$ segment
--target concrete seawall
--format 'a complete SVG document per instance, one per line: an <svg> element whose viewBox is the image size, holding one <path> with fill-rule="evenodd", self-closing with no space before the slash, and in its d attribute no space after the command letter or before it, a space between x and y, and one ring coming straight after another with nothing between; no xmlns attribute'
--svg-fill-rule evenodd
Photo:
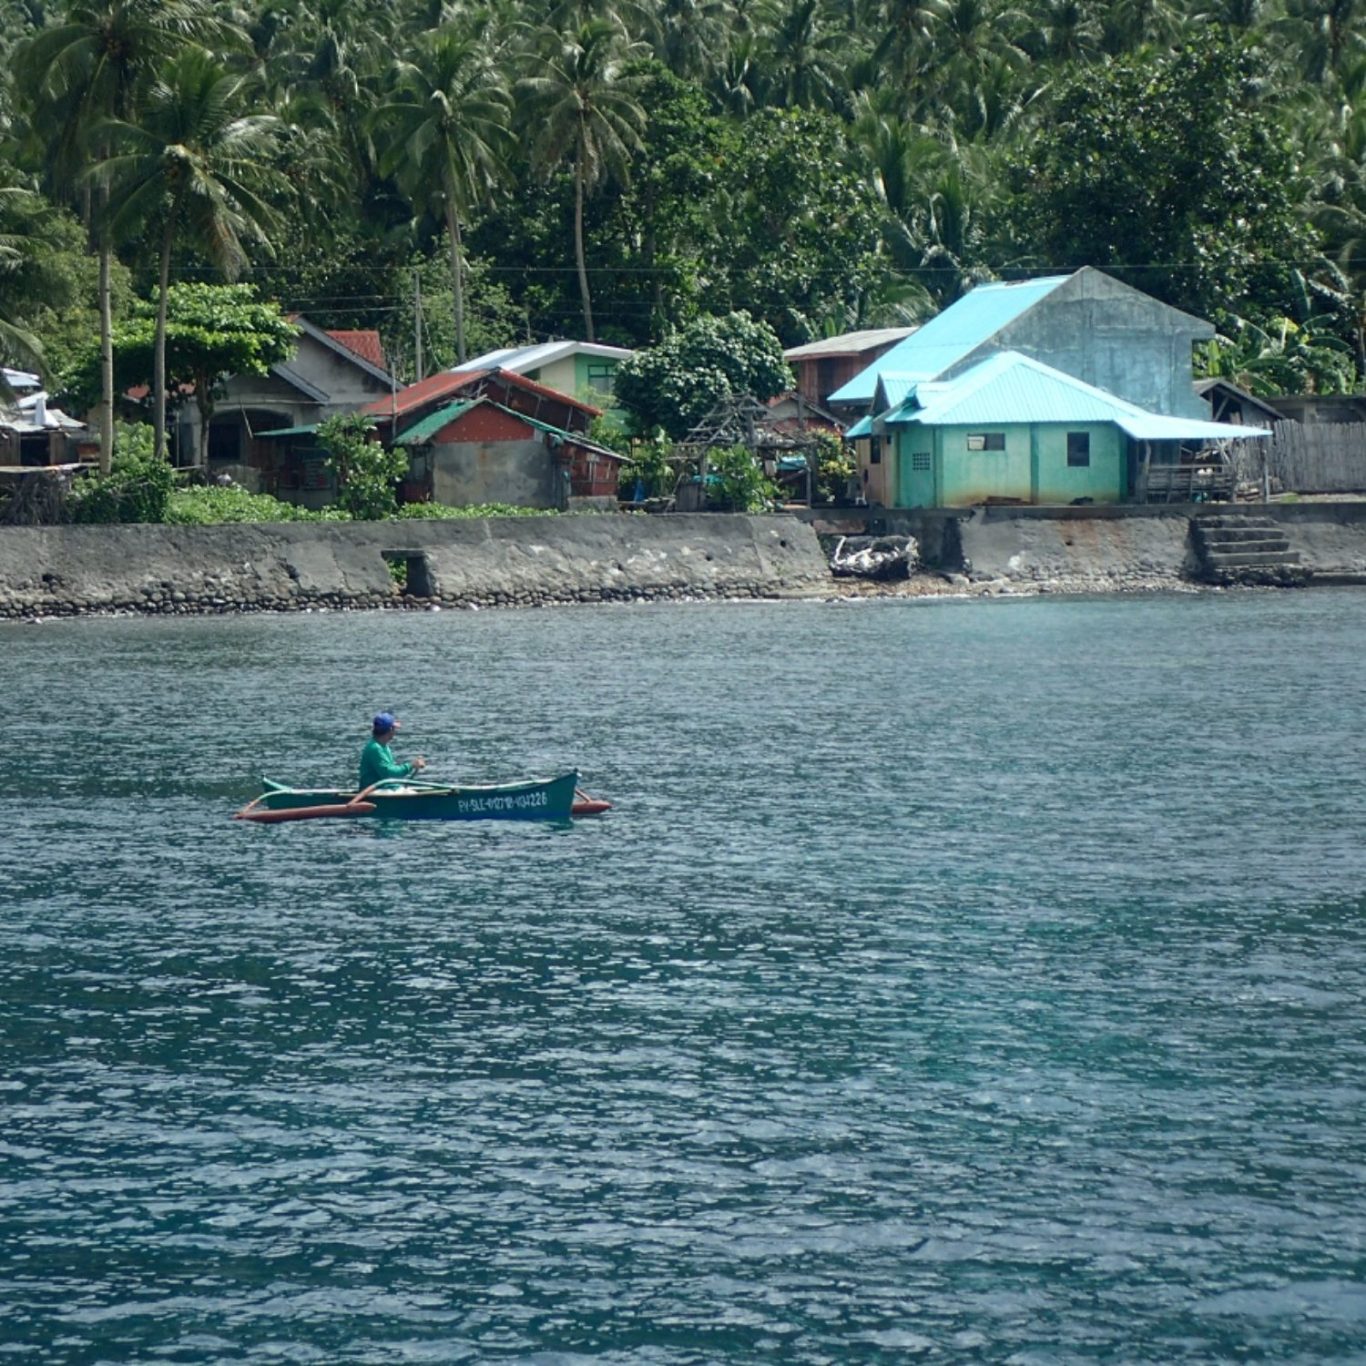
<svg viewBox="0 0 1366 1366"><path fill-rule="evenodd" d="M368 608L435 603L457 606L492 606L688 597L732 597L830 590L829 572L814 532L786 516L583 516L437 522L321 523L181 527L140 525L0 528L0 617L72 615L90 612L205 613L241 610L300 610L320 606ZM398 589L390 569L392 563L404 564L409 592Z"/></svg>
<svg viewBox="0 0 1366 1366"><path fill-rule="evenodd" d="M943 509L816 511L800 514L821 534L911 535L916 539L923 565L952 577L961 589L993 584L1002 591L1145 591L1189 587L1205 579L1191 527L1201 517L1233 513L1264 515L1276 520L1314 583L1366 583L1366 501L1281 504L1037 507L1013 506Z"/></svg>
<svg viewBox="0 0 1366 1366"><path fill-rule="evenodd" d="M637 600L765 596L822 596L850 591L855 581L832 579L817 532L915 535L925 569L909 583L867 590L942 594L1149 591L1190 587L1201 579L1191 522L1212 508L1013 508L963 510L815 512L799 517L714 515L533 517L441 522L262 524L206 527L72 526L0 528L0 619L122 611L161 614L420 606L487 607ZM1271 508L1315 583L1366 583L1366 502L1290 505ZM398 587L390 565L402 564L407 589Z"/></svg>

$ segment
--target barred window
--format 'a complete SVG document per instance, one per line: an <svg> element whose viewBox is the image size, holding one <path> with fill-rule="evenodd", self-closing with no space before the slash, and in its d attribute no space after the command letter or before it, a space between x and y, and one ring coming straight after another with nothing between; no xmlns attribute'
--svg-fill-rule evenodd
<svg viewBox="0 0 1366 1366"><path fill-rule="evenodd" d="M1067 463L1069 467L1090 467L1090 434L1086 432L1068 432L1067 437Z"/></svg>

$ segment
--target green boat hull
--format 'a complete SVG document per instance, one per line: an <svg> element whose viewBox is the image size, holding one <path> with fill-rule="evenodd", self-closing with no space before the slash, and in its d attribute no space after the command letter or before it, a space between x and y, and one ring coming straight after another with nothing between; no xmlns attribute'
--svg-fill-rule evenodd
<svg viewBox="0 0 1366 1366"><path fill-rule="evenodd" d="M571 816L579 774L571 772L552 779L483 786L447 786L398 780L382 785L367 793L355 814L360 818L413 821L451 821L496 820L568 822ZM258 812L315 811L320 815L341 815L359 794L340 790L298 789L267 782L267 791L250 806Z"/></svg>

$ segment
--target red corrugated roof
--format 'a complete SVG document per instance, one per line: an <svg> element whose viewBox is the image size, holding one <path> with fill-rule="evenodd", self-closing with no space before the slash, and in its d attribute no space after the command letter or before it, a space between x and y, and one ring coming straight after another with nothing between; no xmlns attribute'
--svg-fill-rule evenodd
<svg viewBox="0 0 1366 1366"><path fill-rule="evenodd" d="M387 369L379 332L373 329L355 330L326 329L327 335L344 347L371 364L381 369Z"/></svg>
<svg viewBox="0 0 1366 1366"><path fill-rule="evenodd" d="M392 397L386 396L376 400L362 409L364 413L382 418L394 413L401 417L432 403L445 399L464 390L476 388L479 381L492 374L512 388L539 395L593 416L600 416L601 410L562 392L528 379L513 372L499 369L495 371L483 370L454 373L443 372L399 390Z"/></svg>
<svg viewBox="0 0 1366 1366"><path fill-rule="evenodd" d="M476 376L443 372L398 390L394 395L380 398L365 406L361 411L370 415L386 417L392 413L403 416L430 403L454 395L471 382Z"/></svg>
<svg viewBox="0 0 1366 1366"><path fill-rule="evenodd" d="M602 410L590 404L580 401L572 396L510 371L499 368L496 373L499 379L508 381L512 386L562 402L596 417L601 415Z"/></svg>

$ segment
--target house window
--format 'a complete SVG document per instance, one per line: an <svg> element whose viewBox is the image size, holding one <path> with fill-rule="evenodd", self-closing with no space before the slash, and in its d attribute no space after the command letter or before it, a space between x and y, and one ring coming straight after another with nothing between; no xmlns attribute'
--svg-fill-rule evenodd
<svg viewBox="0 0 1366 1366"><path fill-rule="evenodd" d="M1005 434L1001 432L989 432L987 433L969 433L966 438L966 448L970 451L1005 451Z"/></svg>
<svg viewBox="0 0 1366 1366"><path fill-rule="evenodd" d="M1090 467L1090 434L1086 432L1068 432L1067 437L1067 463L1069 467Z"/></svg>
<svg viewBox="0 0 1366 1366"><path fill-rule="evenodd" d="M932 467L931 454L927 452L913 452L911 456L911 467L913 471L929 471Z"/></svg>
<svg viewBox="0 0 1366 1366"><path fill-rule="evenodd" d="M880 464L882 459L881 440L879 437L870 437L870 444L869 463L874 465Z"/></svg>
<svg viewBox="0 0 1366 1366"><path fill-rule="evenodd" d="M587 367L587 382L590 389L598 393L611 394L614 389L615 366L610 364L596 364L590 363Z"/></svg>

